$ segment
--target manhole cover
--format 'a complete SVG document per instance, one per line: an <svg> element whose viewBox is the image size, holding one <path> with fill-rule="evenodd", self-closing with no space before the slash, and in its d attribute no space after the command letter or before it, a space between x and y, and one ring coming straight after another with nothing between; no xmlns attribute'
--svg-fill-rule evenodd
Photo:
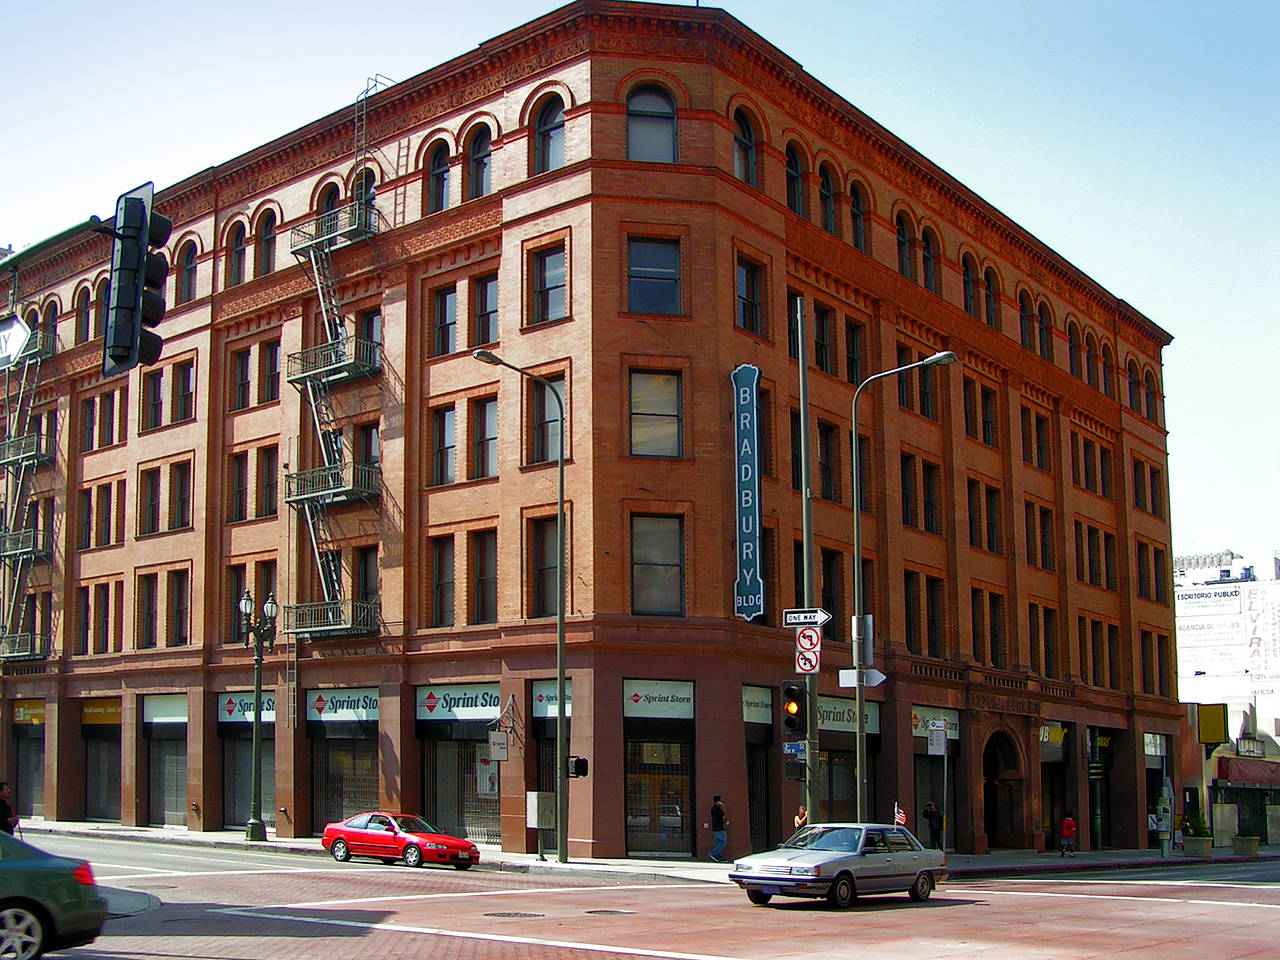
<svg viewBox="0 0 1280 960"><path fill-rule="evenodd" d="M584 911L588 914L597 915L633 915L635 911L616 909L594 909L592 910Z"/></svg>
<svg viewBox="0 0 1280 960"><path fill-rule="evenodd" d="M538 918L545 916L539 913L517 912L494 912L483 914L488 917L521 919Z"/></svg>

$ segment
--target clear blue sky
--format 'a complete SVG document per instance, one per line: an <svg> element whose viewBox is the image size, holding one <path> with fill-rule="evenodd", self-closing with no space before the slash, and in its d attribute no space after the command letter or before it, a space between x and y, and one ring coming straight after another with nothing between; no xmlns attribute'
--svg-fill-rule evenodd
<svg viewBox="0 0 1280 960"><path fill-rule="evenodd" d="M886 0L865 4L819 0L724 0L721 5L838 92L1176 337L1164 360L1175 554L1232 548L1262 564L1280 544L1280 443L1276 443L1280 354L1280 162L1280 1L1192 2L989 0ZM0 245L26 246L95 215L110 216L117 194L151 178L162 188L352 103L375 73L401 81L553 8L506 0L470 5L394 0L360 8L330 0L172 5L156 13L92 0L18 5L6 18L7 135L0 168ZM156 137L131 147L115 138L126 126L109 108L144 89L146 76L128 65L126 50L146 35L154 48Z"/></svg>

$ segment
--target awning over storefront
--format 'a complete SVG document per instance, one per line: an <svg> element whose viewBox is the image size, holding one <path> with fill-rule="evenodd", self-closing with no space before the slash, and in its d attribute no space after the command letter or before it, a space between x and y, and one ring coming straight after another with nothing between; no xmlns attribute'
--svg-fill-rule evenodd
<svg viewBox="0 0 1280 960"><path fill-rule="evenodd" d="M1218 778L1234 784L1280 786L1280 762L1253 758L1229 757L1218 757Z"/></svg>

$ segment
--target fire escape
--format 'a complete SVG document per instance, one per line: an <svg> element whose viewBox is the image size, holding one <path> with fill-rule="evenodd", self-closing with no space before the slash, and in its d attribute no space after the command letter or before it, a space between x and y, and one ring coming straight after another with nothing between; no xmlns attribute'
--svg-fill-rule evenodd
<svg viewBox="0 0 1280 960"><path fill-rule="evenodd" d="M52 548L52 516L46 516L43 529L35 505L28 499L34 471L54 461L53 433L41 431L32 421L32 407L43 360L53 355L55 342L53 332L39 325L4 371L6 411L4 440L0 442L0 468L3 472L3 502L0 507L0 563L4 567L0 594L3 616L0 627L0 660L44 659L49 655L45 639L37 628L35 605L27 599L27 582L33 563L50 559Z"/></svg>
<svg viewBox="0 0 1280 960"><path fill-rule="evenodd" d="M355 201L322 213L313 220L291 230L291 250L316 285L322 322L320 343L287 357L287 380L298 389L310 413L321 464L285 475L285 498L305 522L323 599L284 606L284 632L319 639L335 639L377 633L381 606L377 600L348 599L345 594L340 551L336 545L330 520L332 510L350 503L371 501L380 497L381 473L379 465L352 462L348 457L333 406L332 388L358 379L378 375L381 370L381 343L352 335L347 328L334 274L332 250L376 235L379 222L371 193L361 192Z"/></svg>

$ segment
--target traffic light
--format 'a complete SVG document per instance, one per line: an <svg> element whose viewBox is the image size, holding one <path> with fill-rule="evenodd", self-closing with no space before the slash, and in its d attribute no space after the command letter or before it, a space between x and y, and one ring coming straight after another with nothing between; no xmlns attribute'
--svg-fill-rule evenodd
<svg viewBox="0 0 1280 960"><path fill-rule="evenodd" d="M149 182L120 196L117 202L114 226L107 318L103 351L103 375L110 378L140 365L149 365L158 361L162 347L162 337L144 328L160 323L165 307L163 292L169 269L168 257L151 249L167 244L172 228L170 219L152 210L154 184Z"/></svg>
<svg viewBox="0 0 1280 960"><path fill-rule="evenodd" d="M782 684L781 691L783 718L782 723L784 735L787 739L794 741L807 739L808 719L808 712L806 700L806 684L802 681L787 681Z"/></svg>
<svg viewBox="0 0 1280 960"><path fill-rule="evenodd" d="M588 762L587 758L574 756L568 758L568 776L572 778L579 777L586 777L588 774Z"/></svg>

